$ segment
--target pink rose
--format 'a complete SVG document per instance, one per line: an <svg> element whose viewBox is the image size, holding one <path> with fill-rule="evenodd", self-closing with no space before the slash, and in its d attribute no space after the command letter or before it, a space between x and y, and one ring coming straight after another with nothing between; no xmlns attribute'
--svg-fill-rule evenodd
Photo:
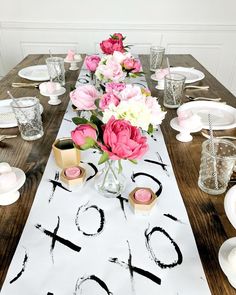
<svg viewBox="0 0 236 295"><path fill-rule="evenodd" d="M89 56L86 56L85 61L85 65L88 70L92 72L95 72L98 65L101 59L98 55L93 55Z"/></svg>
<svg viewBox="0 0 236 295"><path fill-rule="evenodd" d="M91 125L87 124L80 124L71 132L71 136L74 143L78 146L83 148L83 145L86 144L86 139L88 138L92 138L95 142L97 138L97 134L96 129L94 129ZM90 147L89 145L88 149Z"/></svg>
<svg viewBox="0 0 236 295"><path fill-rule="evenodd" d="M102 150L108 153L110 159L114 160L125 159L131 159L129 160L139 159L143 156L148 149L147 138L141 135L139 128L132 126L129 121L123 120L117 120L112 116L104 127L104 131L103 138L104 144L100 144Z"/></svg>
<svg viewBox="0 0 236 295"><path fill-rule="evenodd" d="M120 83L112 82L108 82L110 83L106 83L106 89L105 87L106 92L119 92L123 90L124 88L125 90L126 84L124 83Z"/></svg>
<svg viewBox="0 0 236 295"><path fill-rule="evenodd" d="M108 93L104 94L100 100L99 105L99 107L103 110L108 108L111 103L112 103L116 106L118 105L120 101L118 97L112 93Z"/></svg>
<svg viewBox="0 0 236 295"><path fill-rule="evenodd" d="M82 85L84 86L80 86L74 90L75 91L70 92L70 96L72 103L76 106L78 110L92 110L96 109L95 100L99 97L99 93L93 85Z"/></svg>
<svg viewBox="0 0 236 295"><path fill-rule="evenodd" d="M134 70L133 68L132 73L136 73L140 72L142 67L141 64L140 60L139 59L135 59L134 62L134 67L133 65Z"/></svg>
<svg viewBox="0 0 236 295"><path fill-rule="evenodd" d="M132 58L126 58L123 62L123 67L127 70L133 70L135 67L135 60Z"/></svg>

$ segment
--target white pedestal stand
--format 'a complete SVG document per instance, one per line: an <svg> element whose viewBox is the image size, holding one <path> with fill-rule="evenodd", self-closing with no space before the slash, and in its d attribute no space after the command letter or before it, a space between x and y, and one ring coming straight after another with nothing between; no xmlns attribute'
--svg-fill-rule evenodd
<svg viewBox="0 0 236 295"><path fill-rule="evenodd" d="M58 96L63 95L66 91L67 90L63 87L60 88L60 89L53 92L54 93L45 92L40 90L40 94L44 96L48 96L50 98L48 102L51 105L58 105L62 102L61 101L58 97Z"/></svg>
<svg viewBox="0 0 236 295"><path fill-rule="evenodd" d="M5 189L1 189L0 192L0 205L4 205L3 206L11 204L17 201L20 196L20 194L18 190L19 189L22 187L26 179L25 173L20 169L18 168L12 167L12 171L15 172L17 180L15 185L11 188L7 190Z"/></svg>
<svg viewBox="0 0 236 295"><path fill-rule="evenodd" d="M187 142L191 141L193 137L192 136L190 133L197 132L201 130L202 129L202 125L200 124L193 127L188 128L184 128L180 126L179 126L177 117L175 118L173 118L170 122L170 126L175 130L180 132L180 133L176 135L176 139L179 141L183 142Z"/></svg>
<svg viewBox="0 0 236 295"><path fill-rule="evenodd" d="M64 58L64 62L69 63L70 63L70 67L69 70L75 71L73 70L78 70L79 68L77 63L82 61L82 59L80 55L75 55L78 57L76 58L72 61L65 59Z"/></svg>

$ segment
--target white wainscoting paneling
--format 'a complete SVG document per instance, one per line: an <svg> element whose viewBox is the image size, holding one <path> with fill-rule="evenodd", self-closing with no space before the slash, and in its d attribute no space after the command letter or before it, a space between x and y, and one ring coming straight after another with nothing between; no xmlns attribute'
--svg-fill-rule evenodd
<svg viewBox="0 0 236 295"><path fill-rule="evenodd" d="M167 53L191 54L210 72L231 91L236 95L236 50L236 25L222 25L186 24L182 25L178 24L161 25L149 24L101 24L69 23L63 22L59 23L31 22L2 22L0 25L0 75L4 75L14 66L27 55L31 53L49 53L49 49L54 53L67 53L67 49L73 49L80 53L86 53L90 54L99 52L99 43L111 34L115 32L121 32L127 37L125 41L127 45L132 45L131 52L136 54L149 53L149 45L160 44L165 47Z"/></svg>

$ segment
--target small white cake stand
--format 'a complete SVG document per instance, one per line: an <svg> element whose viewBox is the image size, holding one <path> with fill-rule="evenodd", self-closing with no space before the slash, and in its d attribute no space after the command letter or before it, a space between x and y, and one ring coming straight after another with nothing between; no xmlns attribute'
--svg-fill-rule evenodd
<svg viewBox="0 0 236 295"><path fill-rule="evenodd" d="M221 267L223 271L227 277L231 285L235 288L236 288L236 266L233 266L228 259L229 253L230 253L232 249L236 247L236 236L225 241L220 248L218 255L219 262Z"/></svg>
<svg viewBox="0 0 236 295"><path fill-rule="evenodd" d="M62 102L61 101L58 97L58 96L63 95L66 91L67 90L63 87L60 88L60 89L53 92L54 93L45 92L41 90L40 89L40 94L44 96L48 96L50 98L48 102L51 105L58 105Z"/></svg>
<svg viewBox="0 0 236 295"><path fill-rule="evenodd" d="M70 67L69 70L75 71L73 70L78 70L79 68L77 63L82 61L82 59L81 55L77 55L77 58L72 61L65 59L64 58L64 62L69 63L70 63Z"/></svg>
<svg viewBox="0 0 236 295"><path fill-rule="evenodd" d="M184 128L180 126L179 126L178 122L178 118L176 117L170 121L170 126L175 130L180 132L180 133L176 135L176 139L179 141L183 142L187 142L191 141L193 137L192 136L190 133L192 133L200 131L202 128L202 124L200 124L190 128Z"/></svg>
<svg viewBox="0 0 236 295"><path fill-rule="evenodd" d="M12 188L8 189L0 189L0 205L4 205L3 206L11 204L15 202L19 199L20 195L19 191L18 191L23 185L26 179L25 173L20 169L18 168L12 167L12 171L15 172L17 180L15 184Z"/></svg>

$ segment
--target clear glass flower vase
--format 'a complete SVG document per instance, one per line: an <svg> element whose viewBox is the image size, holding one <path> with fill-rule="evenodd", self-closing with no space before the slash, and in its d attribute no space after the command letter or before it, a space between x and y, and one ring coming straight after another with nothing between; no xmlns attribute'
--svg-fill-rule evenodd
<svg viewBox="0 0 236 295"><path fill-rule="evenodd" d="M119 172L118 165L117 161L111 160L105 161L105 165L103 169L98 172L95 178L95 187L98 192L102 195L106 197L111 198L116 197L122 193L125 187L125 176L121 173L123 172Z"/></svg>

